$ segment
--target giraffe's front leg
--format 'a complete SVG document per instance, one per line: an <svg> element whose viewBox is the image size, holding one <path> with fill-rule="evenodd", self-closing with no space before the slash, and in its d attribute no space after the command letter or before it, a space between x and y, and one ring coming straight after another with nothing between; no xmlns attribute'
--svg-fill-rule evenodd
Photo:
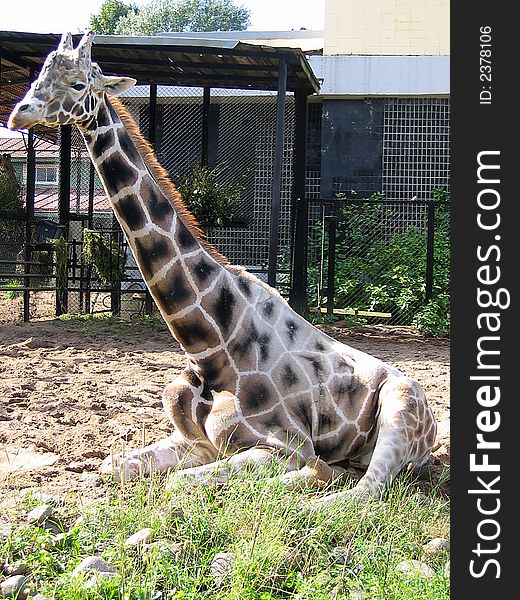
<svg viewBox="0 0 520 600"><path fill-rule="evenodd" d="M212 402L202 397L203 387L201 383L190 371L186 371L166 387L163 394L163 406L175 429L171 436L143 448L135 450L125 455L108 456L102 463L101 472L112 476L117 481L134 479L139 476L147 476L154 472L164 473L180 465L188 468L214 461L217 455L216 449L207 438L203 427L199 426L198 419L207 409L200 411L201 404L204 408Z"/></svg>
<svg viewBox="0 0 520 600"><path fill-rule="evenodd" d="M223 484L227 483L231 477L246 468L257 470L268 469L280 460L280 464L285 464L274 449L260 448L250 448L224 459L207 464L199 466L183 469L175 473L172 483L179 481L190 483Z"/></svg>
<svg viewBox="0 0 520 600"><path fill-rule="evenodd" d="M390 484L403 467L409 464L419 467L427 461L436 436L436 423L432 412L427 403L423 389L416 381L406 377L391 377L383 384L379 392L380 411L378 436L367 471L354 488L326 496L312 501L313 508L320 508L350 498L356 499L371 498L380 499L386 486Z"/></svg>

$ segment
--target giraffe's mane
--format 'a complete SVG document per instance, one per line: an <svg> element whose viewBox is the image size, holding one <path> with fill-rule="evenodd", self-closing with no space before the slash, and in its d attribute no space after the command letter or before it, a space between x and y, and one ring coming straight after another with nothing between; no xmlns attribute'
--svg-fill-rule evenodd
<svg viewBox="0 0 520 600"><path fill-rule="evenodd" d="M182 221L205 250L218 262L224 266L230 266L228 259L221 254L207 239L205 234L200 227L196 219L186 206L179 191L172 182L168 173L160 164L150 143L144 138L135 121L125 106L117 97L109 96L109 100L123 123L127 132L134 143L144 162L153 178Z"/></svg>
<svg viewBox="0 0 520 600"><path fill-rule="evenodd" d="M241 266L230 264L229 260L218 251L213 245L209 243L204 233L193 215L186 206L179 191L172 182L168 173L160 164L150 143L144 138L132 116L122 102L116 97L110 95L109 100L119 116L125 128L140 154L151 175L177 213L179 217L188 228L208 254L229 271L235 274L246 278L267 290L282 303L287 304L286 300L281 296L279 292Z"/></svg>

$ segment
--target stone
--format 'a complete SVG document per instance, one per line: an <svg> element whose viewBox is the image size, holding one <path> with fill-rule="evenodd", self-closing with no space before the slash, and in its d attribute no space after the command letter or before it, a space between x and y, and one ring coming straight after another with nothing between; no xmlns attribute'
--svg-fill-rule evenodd
<svg viewBox="0 0 520 600"><path fill-rule="evenodd" d="M55 536L56 536L62 533L64 528L61 522L52 518L51 518L42 523L41 527Z"/></svg>
<svg viewBox="0 0 520 600"><path fill-rule="evenodd" d="M0 585L0 592L3 598L15 598L18 600L24 600L29 597L30 591L27 578L22 575L15 575L3 581Z"/></svg>
<svg viewBox="0 0 520 600"><path fill-rule="evenodd" d="M53 507L48 504L43 504L38 506L29 512L27 516L27 523L35 525L41 525L47 521L53 513Z"/></svg>
<svg viewBox="0 0 520 600"><path fill-rule="evenodd" d="M423 546L423 554L429 556L435 556L443 552L450 552L450 544L449 540L442 538L434 538Z"/></svg>
<svg viewBox="0 0 520 600"><path fill-rule="evenodd" d="M4 565L3 568L4 573L8 576L25 575L28 570L27 564L23 562L20 561Z"/></svg>
<svg viewBox="0 0 520 600"><path fill-rule="evenodd" d="M67 538L67 534L62 532L62 533L52 536L52 537L47 544L45 544L46 548L50 550L57 549L59 550L65 548Z"/></svg>
<svg viewBox="0 0 520 600"><path fill-rule="evenodd" d="M94 588L105 581L115 579L118 577L118 573L109 571L96 571L87 581L85 584L85 589L90 589Z"/></svg>
<svg viewBox="0 0 520 600"><path fill-rule="evenodd" d="M99 556L88 556L81 561L75 568L73 572L74 575L78 575L78 574L87 572L117 573L117 570L109 563L103 559Z"/></svg>
<svg viewBox="0 0 520 600"><path fill-rule="evenodd" d="M429 578L435 575L435 571L425 563L420 561L409 559L410 560L405 560L399 563L396 568L397 570L409 575L417 575L422 578Z"/></svg>
<svg viewBox="0 0 520 600"><path fill-rule="evenodd" d="M143 544L141 551L142 560L153 559L173 558L174 561L179 561L186 549L186 544L181 542L177 543L172 543L165 541L158 541L147 544Z"/></svg>
<svg viewBox="0 0 520 600"><path fill-rule="evenodd" d="M132 548L141 545L149 543L152 537L153 533L150 528L144 528L135 533L126 539L125 544L126 548Z"/></svg>
<svg viewBox="0 0 520 600"><path fill-rule="evenodd" d="M23 448L11 446L6 446L0 454L0 473L15 473L31 471L36 471L44 467L52 465L59 460L59 455L51 452L43 453L38 453L27 448Z"/></svg>
<svg viewBox="0 0 520 600"><path fill-rule="evenodd" d="M214 557L210 566L210 574L215 580L218 584L222 583L227 576L231 573L236 556L230 552L219 552Z"/></svg>
<svg viewBox="0 0 520 600"><path fill-rule="evenodd" d="M450 576L450 568L451 564L449 560L444 564L442 571L442 573L445 577L449 578Z"/></svg>
<svg viewBox="0 0 520 600"><path fill-rule="evenodd" d="M165 508L161 510L159 514L159 518L163 523L167 523L175 521L180 522L185 521L185 517L184 512L181 508L174 505L170 505Z"/></svg>

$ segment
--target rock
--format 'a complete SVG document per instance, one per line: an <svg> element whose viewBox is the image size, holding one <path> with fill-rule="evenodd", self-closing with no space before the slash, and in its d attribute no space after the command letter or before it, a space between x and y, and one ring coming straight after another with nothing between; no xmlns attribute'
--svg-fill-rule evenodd
<svg viewBox="0 0 520 600"><path fill-rule="evenodd" d="M155 559L172 558L176 561L179 561L186 549L186 544L181 542L177 543L172 543L165 541L157 541L147 544L143 544L141 554L143 560L150 559Z"/></svg>
<svg viewBox="0 0 520 600"><path fill-rule="evenodd" d="M448 560L444 565L442 571L442 573L445 577L450 578L450 561Z"/></svg>
<svg viewBox="0 0 520 600"><path fill-rule="evenodd" d="M396 568L397 570L409 575L417 575L422 578L429 578L435 575L434 570L425 563L420 561L414 560L404 560L398 564Z"/></svg>
<svg viewBox="0 0 520 600"><path fill-rule="evenodd" d="M182 509L174 505L170 505L164 509L159 513L159 518L163 523L174 522L181 522L185 521L185 517L184 513Z"/></svg>
<svg viewBox="0 0 520 600"><path fill-rule="evenodd" d="M85 584L85 589L91 589L108 580L114 579L118 577L118 573L109 571L96 571L87 581Z"/></svg>
<svg viewBox="0 0 520 600"><path fill-rule="evenodd" d="M4 573L8 576L25 575L28 570L27 564L23 562L19 561L9 564L3 565L3 569Z"/></svg>
<svg viewBox="0 0 520 600"><path fill-rule="evenodd" d="M450 544L449 540L442 538L434 538L423 546L423 554L429 556L435 556L443 552L450 552Z"/></svg>
<svg viewBox="0 0 520 600"><path fill-rule="evenodd" d="M144 528L135 533L126 539L125 544L126 548L132 548L141 545L149 543L151 539L153 534L151 528Z"/></svg>
<svg viewBox="0 0 520 600"><path fill-rule="evenodd" d="M76 567L73 572L74 575L87 572L110 573L117 574L117 570L109 563L100 557L98 556L88 556L81 561Z"/></svg>
<svg viewBox="0 0 520 600"><path fill-rule="evenodd" d="M236 556L230 552L220 552L215 555L210 566L210 574L215 580L218 584L222 583L227 576L231 573Z"/></svg>
<svg viewBox="0 0 520 600"><path fill-rule="evenodd" d="M42 504L33 509L27 516L27 523L35 525L41 525L47 521L53 513L53 507L48 504Z"/></svg>
<svg viewBox="0 0 520 600"><path fill-rule="evenodd" d="M41 527L55 536L62 534L64 529L63 524L59 521L51 518L42 523Z"/></svg>
<svg viewBox="0 0 520 600"><path fill-rule="evenodd" d="M450 464L450 447L449 443L445 443L440 446L436 451L432 453L433 457L439 461L444 465L449 466Z"/></svg>
<svg viewBox="0 0 520 600"><path fill-rule="evenodd" d="M15 575L3 581L0 585L0 592L3 598L15 598L18 600L24 600L29 597L30 591L27 578L22 575Z"/></svg>
<svg viewBox="0 0 520 600"><path fill-rule="evenodd" d="M4 524L0 525L0 545L3 545L8 539L12 533L14 528L12 524Z"/></svg>
<svg viewBox="0 0 520 600"><path fill-rule="evenodd" d="M62 549L66 546L67 534L62 532L62 533L52 536L49 542L45 544L45 547L50 550L57 549Z"/></svg>

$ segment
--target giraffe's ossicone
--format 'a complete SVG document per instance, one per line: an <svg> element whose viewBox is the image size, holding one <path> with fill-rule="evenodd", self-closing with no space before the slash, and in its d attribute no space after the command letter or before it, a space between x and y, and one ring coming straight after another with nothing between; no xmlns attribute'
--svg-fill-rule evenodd
<svg viewBox="0 0 520 600"><path fill-rule="evenodd" d="M165 388L163 406L173 425L172 436L124 456L108 457L101 469L119 478L176 468L176 476L201 480L209 478L224 479L245 466L280 465L286 485L323 485L344 474L350 465L366 470L352 492L377 496L406 464L421 465L428 459L436 433L436 423L420 384L378 359L332 339L299 316L277 292L241 268L232 266L207 242L123 104L115 98L136 82L131 78L105 76L91 58L92 34L86 34L75 49L70 34L64 34L56 51L50 52L36 81L14 109L9 120L10 129L24 129L39 124L54 126L73 124L79 128L144 279L168 327L186 353L187 369ZM349 492L338 492L333 498L343 498Z"/></svg>

